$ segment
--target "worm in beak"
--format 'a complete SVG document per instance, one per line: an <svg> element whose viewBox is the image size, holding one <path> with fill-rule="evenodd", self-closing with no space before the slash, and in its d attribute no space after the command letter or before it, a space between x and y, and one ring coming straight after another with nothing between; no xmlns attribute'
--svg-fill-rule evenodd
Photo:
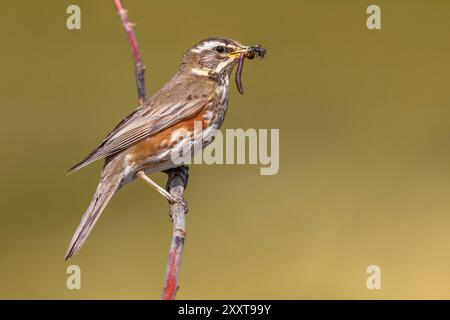
<svg viewBox="0 0 450 320"><path fill-rule="evenodd" d="M258 46L250 47L248 50L240 52L239 57L237 70L235 76L235 80L237 88L240 94L243 95L244 93L242 82L242 72L244 64L245 58L252 59L255 57L264 58L266 51L266 50L262 48L259 44Z"/></svg>
<svg viewBox="0 0 450 320"><path fill-rule="evenodd" d="M235 80L237 88L240 94L243 95L244 93L242 83L242 73L245 57L245 53L241 52L239 57L237 70L235 76Z"/></svg>

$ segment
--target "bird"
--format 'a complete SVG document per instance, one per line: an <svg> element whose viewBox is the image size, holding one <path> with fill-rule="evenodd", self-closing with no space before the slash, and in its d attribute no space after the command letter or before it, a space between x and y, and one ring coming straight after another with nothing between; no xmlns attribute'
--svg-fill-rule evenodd
<svg viewBox="0 0 450 320"><path fill-rule="evenodd" d="M240 77L244 58L264 57L265 51L261 46L244 46L240 42L224 37L210 37L200 41L184 53L182 62L174 76L159 90L117 124L114 128L97 147L80 162L69 169L68 174L72 173L98 160L104 159L104 163L96 191L70 242L65 256L66 260L78 253L104 209L115 193L124 186L139 178L150 184L168 200L173 201L170 194L147 176L150 174L174 168L181 164L174 162L171 155L182 147L198 145L197 139L202 138L201 147L207 146L213 139L211 135L214 129L219 129L223 123L228 107L230 79L234 67L239 64L236 82L239 92L243 93ZM196 123L200 123L201 134L194 132ZM188 133L183 135L183 139L180 139L180 133ZM196 148L194 152L199 152L202 148Z"/></svg>

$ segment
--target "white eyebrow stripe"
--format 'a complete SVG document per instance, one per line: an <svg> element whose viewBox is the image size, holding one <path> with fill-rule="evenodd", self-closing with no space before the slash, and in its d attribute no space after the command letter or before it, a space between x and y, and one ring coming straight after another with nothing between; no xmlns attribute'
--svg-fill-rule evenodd
<svg viewBox="0 0 450 320"><path fill-rule="evenodd" d="M228 47L225 43L218 41L208 41L199 46L196 47L192 50L199 50L198 52L205 50L209 50L212 49L217 46L221 46Z"/></svg>

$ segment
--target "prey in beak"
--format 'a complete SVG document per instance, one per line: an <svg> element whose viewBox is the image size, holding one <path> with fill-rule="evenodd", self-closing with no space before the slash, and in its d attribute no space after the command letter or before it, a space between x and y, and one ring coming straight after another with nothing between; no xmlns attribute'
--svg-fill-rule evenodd
<svg viewBox="0 0 450 320"><path fill-rule="evenodd" d="M266 54L266 50L259 45L255 46L247 47L243 49L237 50L228 54L230 58L238 59L238 65L237 70L235 76L235 80L237 88L240 94L244 94L242 82L242 72L245 58L254 59L255 57L264 58L265 54Z"/></svg>

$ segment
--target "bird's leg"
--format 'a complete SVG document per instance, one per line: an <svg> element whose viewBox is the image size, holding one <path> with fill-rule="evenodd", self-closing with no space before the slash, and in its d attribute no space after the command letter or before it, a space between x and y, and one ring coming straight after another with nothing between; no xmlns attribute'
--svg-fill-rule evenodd
<svg viewBox="0 0 450 320"><path fill-rule="evenodd" d="M140 171L135 175L140 178L153 187L163 196L171 203L175 203L176 201L176 199L168 192L163 188L156 183L147 176L143 171Z"/></svg>

